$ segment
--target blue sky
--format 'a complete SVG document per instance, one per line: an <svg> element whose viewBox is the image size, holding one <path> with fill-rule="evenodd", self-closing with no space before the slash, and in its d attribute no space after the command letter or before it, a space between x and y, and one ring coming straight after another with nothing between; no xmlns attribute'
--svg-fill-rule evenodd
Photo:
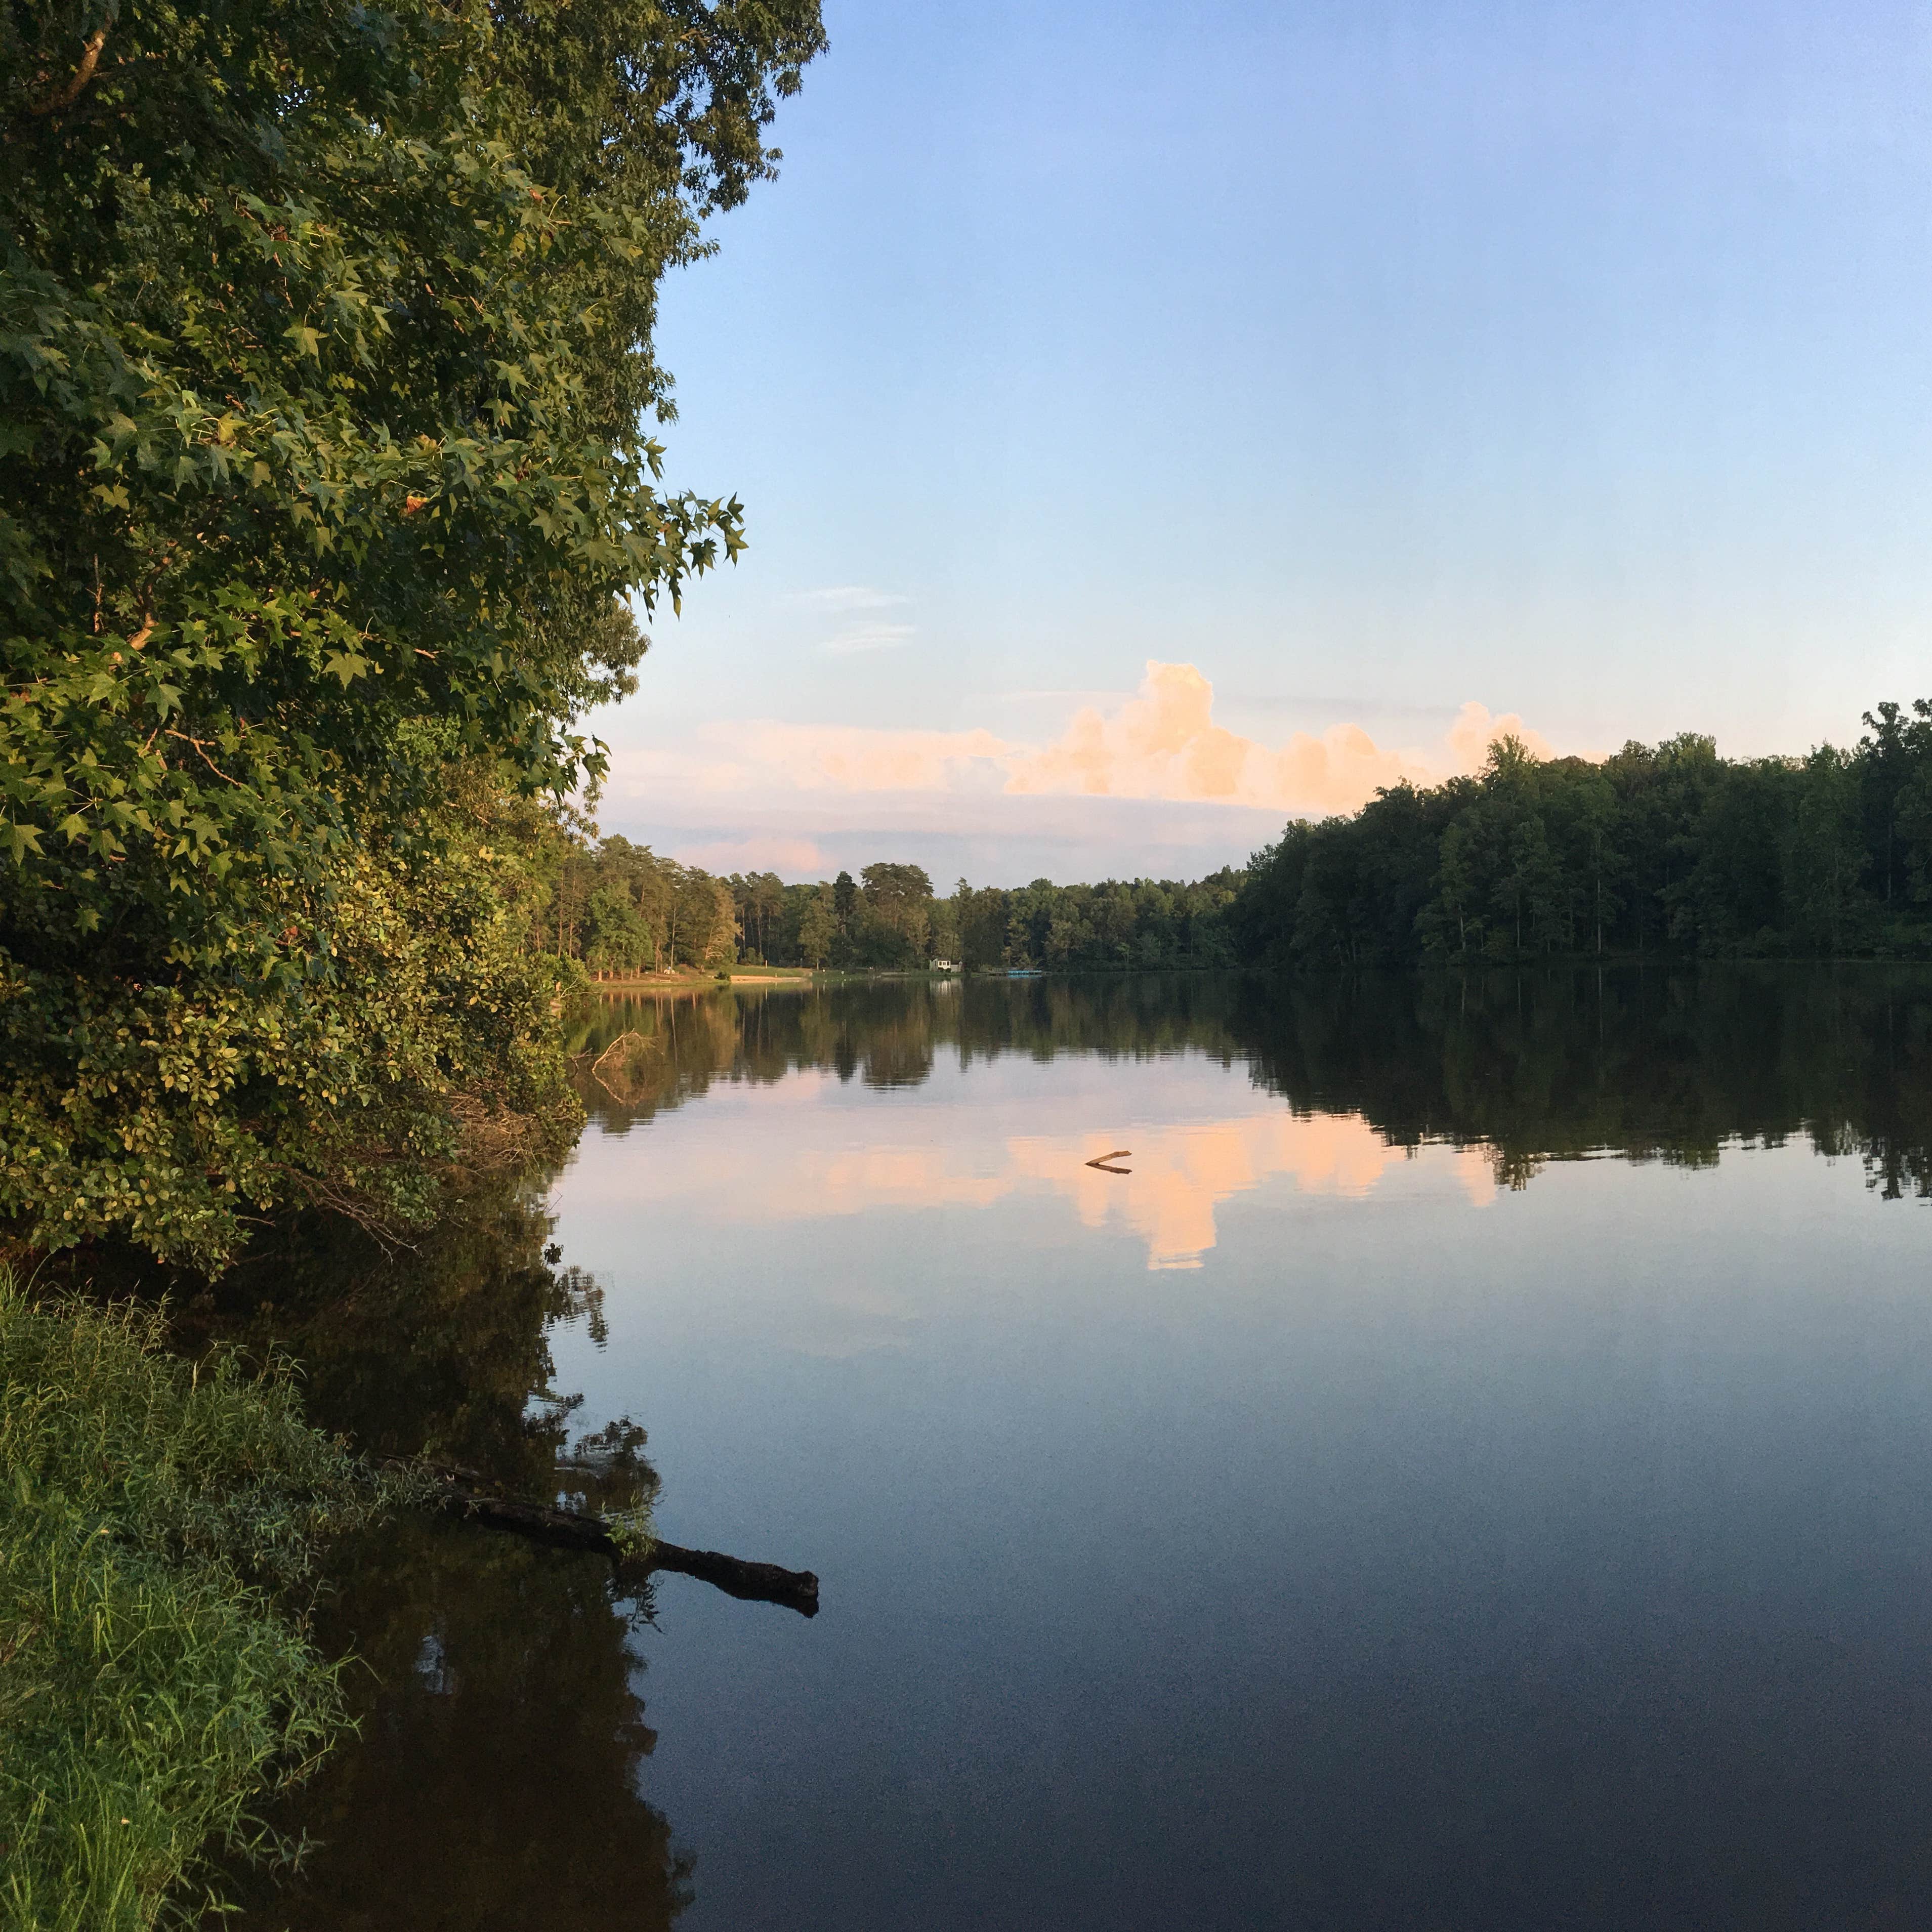
<svg viewBox="0 0 1932 1932"><path fill-rule="evenodd" d="M886 856L985 881L1199 871L1244 854L1294 811L1344 808L1376 781L1461 769L1505 716L1560 752L1702 729L1738 754L1846 740L1877 698L1932 694L1932 382L1925 338L1932 307L1932 17L1922 6L1726 4L910 5L827 0L832 46L779 118L782 174L716 226L719 253L668 284L659 338L681 410L666 435L672 481L745 500L753 547L658 625L639 695L596 722L614 753L602 824L685 856L807 877Z"/></svg>

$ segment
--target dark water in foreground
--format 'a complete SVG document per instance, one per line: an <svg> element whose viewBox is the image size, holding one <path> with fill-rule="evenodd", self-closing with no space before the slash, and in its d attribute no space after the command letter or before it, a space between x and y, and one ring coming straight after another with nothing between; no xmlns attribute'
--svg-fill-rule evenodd
<svg viewBox="0 0 1932 1932"><path fill-rule="evenodd" d="M326 1840L300 1883L262 1897L242 1924L358 1928L1853 1928L1932 1924L1932 977L1882 973L1663 975L1657 971L1279 986L1229 977L909 986L606 1007L581 1030L592 1126L548 1190L478 1196L435 1250L384 1264L343 1235L260 1261L194 1311L212 1330L284 1340L308 1361L316 1409L376 1447L430 1450L552 1489L556 1454L623 1415L647 1426L667 1537L818 1571L824 1608L814 1622L665 1576L646 1602L615 1600L602 1568L456 1526L418 1528L353 1557L328 1634L361 1651L364 1733L309 1786L289 1820Z"/></svg>

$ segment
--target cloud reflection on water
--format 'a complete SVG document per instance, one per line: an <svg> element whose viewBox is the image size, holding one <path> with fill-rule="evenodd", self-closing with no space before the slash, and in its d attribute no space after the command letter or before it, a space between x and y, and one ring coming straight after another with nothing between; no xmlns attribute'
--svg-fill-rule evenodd
<svg viewBox="0 0 1932 1932"><path fill-rule="evenodd" d="M1108 1131L1072 1135L1009 1136L989 1161L954 1147L871 1146L831 1151L800 1148L790 1173L776 1177L758 1210L783 1219L854 1214L888 1207L988 1206L1022 1190L1048 1191L1071 1202L1082 1226L1094 1230L1123 1222L1144 1242L1149 1270L1196 1269L1217 1242L1216 1206L1278 1178L1292 1180L1303 1193L1358 1198L1371 1193L1388 1169L1417 1157L1449 1160L1473 1205L1488 1205L1496 1190L1487 1160L1480 1150L1393 1148L1360 1117L1276 1114L1134 1127L1126 1175L1108 1175L1085 1164L1119 1145L1124 1134Z"/></svg>
<svg viewBox="0 0 1932 1932"><path fill-rule="evenodd" d="M1081 1226L1094 1231L1124 1226L1144 1243L1150 1270L1196 1269L1217 1243L1216 1208L1278 1179L1289 1180L1304 1194L1354 1199L1370 1195L1391 1168L1417 1162L1445 1165L1473 1206L1487 1206L1496 1192L1490 1160L1484 1150L1430 1144L1414 1150L1391 1145L1360 1114L1294 1114L1271 1108L1216 1118L1125 1124L1076 1132L1016 1133L985 1131L992 1124L955 1118L944 1140L830 1142L820 1136L759 1136L758 1185L747 1190L741 1174L707 1164L650 1162L628 1178L646 1196L676 1200L681 1212L704 1211L708 1193L718 1214L770 1223L856 1216L880 1210L989 1208L1024 1194L1053 1196L1070 1204ZM829 1084L807 1075L757 1095L758 1102L810 1102ZM1085 1163L1121 1147L1131 1148L1124 1175L1101 1172Z"/></svg>

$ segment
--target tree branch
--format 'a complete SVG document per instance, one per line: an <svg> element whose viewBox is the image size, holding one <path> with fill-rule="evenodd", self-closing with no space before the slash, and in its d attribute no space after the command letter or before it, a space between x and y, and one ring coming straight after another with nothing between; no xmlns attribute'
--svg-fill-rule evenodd
<svg viewBox="0 0 1932 1932"><path fill-rule="evenodd" d="M30 107L28 112L38 117L62 111L70 106L94 77L109 28L104 22L83 43L83 56L78 68L66 84L46 102Z"/></svg>
<svg viewBox="0 0 1932 1932"><path fill-rule="evenodd" d="M221 770L208 755L204 747L205 742L180 731L170 729L164 734L190 745L215 775L232 786L246 790L251 789L241 781L236 779Z"/></svg>
<svg viewBox="0 0 1932 1932"><path fill-rule="evenodd" d="M740 1600L771 1603L792 1609L809 1618L818 1612L818 1580L814 1573L791 1571L776 1565L730 1557L716 1552L692 1550L654 1538L646 1554L628 1553L601 1517L545 1505L518 1502L490 1494L477 1486L481 1480L473 1472L429 1464L426 1466L445 1484L442 1506L449 1511L490 1527L563 1547L593 1552L610 1557L621 1571L668 1570L695 1577Z"/></svg>

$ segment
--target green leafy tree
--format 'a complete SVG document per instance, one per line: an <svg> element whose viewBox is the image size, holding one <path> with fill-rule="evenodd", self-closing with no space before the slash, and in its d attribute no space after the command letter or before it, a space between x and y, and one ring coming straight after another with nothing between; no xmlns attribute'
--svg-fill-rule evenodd
<svg viewBox="0 0 1932 1932"><path fill-rule="evenodd" d="M1600 956L1605 950L1606 937L1624 904L1616 886L1622 871L1618 850L1616 796L1607 782L1593 769L1581 777L1575 788L1573 809L1573 835L1579 860L1576 881L1583 930L1588 934L1589 950Z"/></svg>
<svg viewBox="0 0 1932 1932"><path fill-rule="evenodd" d="M733 893L741 934L752 956L759 961L769 962L781 932L785 893L783 883L775 873L766 872L741 876L734 874L727 882Z"/></svg>
<svg viewBox="0 0 1932 1932"><path fill-rule="evenodd" d="M1008 894L999 888L972 889L962 880L954 900L961 938L962 962L969 968L988 968L1004 964L1008 920Z"/></svg>
<svg viewBox="0 0 1932 1932"><path fill-rule="evenodd" d="M590 912L593 937L586 956L590 970L600 974L634 972L642 967L651 952L650 935L628 892L620 884L599 886L590 896Z"/></svg>
<svg viewBox="0 0 1932 1932"><path fill-rule="evenodd" d="M700 224L772 166L761 130L823 39L814 0L733 4L402 0L380 13L315 0L190 9L148 0L24 0L0 21L5 238L0 266L0 641L8 674L0 718L0 1210L41 1246L116 1224L163 1252L217 1259L233 1244L236 1210L342 1184L326 1134L306 1150L300 1127L347 1102L308 1091L299 1049L318 1036L421 1104L401 1143L393 1105L351 1136L367 1150L423 1151L449 1088L421 1012L374 1006L347 974L373 878L424 912L460 783L478 770L509 795L564 794L601 774L602 752L574 728L588 706L629 690L644 640L632 621L742 543L736 502L665 492L648 418L668 402L649 340L662 272L704 249Z"/></svg>
<svg viewBox="0 0 1932 1932"><path fill-rule="evenodd" d="M1830 956L1840 952L1856 916L1856 890L1863 855L1858 836L1858 790L1850 758L1828 746L1819 747L1804 761L1786 840L1786 896L1793 935L1804 950Z"/></svg>
<svg viewBox="0 0 1932 1932"><path fill-rule="evenodd" d="M1486 926L1482 915L1478 852L1478 822L1472 817L1459 819L1446 830L1442 840L1438 898L1432 909L1432 928L1442 950L1460 958L1480 949Z"/></svg>
<svg viewBox="0 0 1932 1932"><path fill-rule="evenodd" d="M829 958L838 936L838 927L832 888L820 886L812 893L805 908L798 930L798 945L804 961L814 970L820 969Z"/></svg>
<svg viewBox="0 0 1932 1932"><path fill-rule="evenodd" d="M735 907L728 886L700 871L686 871L676 893L677 926L675 950L676 963L706 968L729 964L735 956L736 932Z"/></svg>
<svg viewBox="0 0 1932 1932"><path fill-rule="evenodd" d="M934 899L928 910L930 957L958 963L960 958L960 942L955 902L950 898Z"/></svg>
<svg viewBox="0 0 1932 1932"><path fill-rule="evenodd" d="M884 943L874 949L883 956L878 963L899 965L922 965L928 957L932 891L929 876L916 865L881 862L866 866L862 871L862 898L868 922L877 927Z"/></svg>

